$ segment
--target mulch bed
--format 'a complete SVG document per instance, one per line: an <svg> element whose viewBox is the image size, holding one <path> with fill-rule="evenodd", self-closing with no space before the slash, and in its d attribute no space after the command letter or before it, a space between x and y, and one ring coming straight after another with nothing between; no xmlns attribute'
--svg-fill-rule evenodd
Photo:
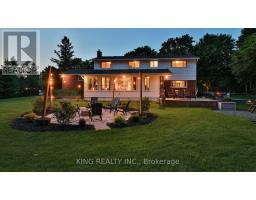
<svg viewBox="0 0 256 200"><path fill-rule="evenodd" d="M11 126L12 128L24 131L34 132L55 131L82 131L91 130L95 130L94 126L92 125L78 126L80 125L64 125L54 124L50 124L46 126L38 126L34 123L36 122L29 122L26 120L22 118L17 118L12 122Z"/></svg>
<svg viewBox="0 0 256 200"><path fill-rule="evenodd" d="M108 123L107 125L111 128L122 128L135 126L142 125L146 125L152 123L155 119L156 121L157 115L150 113L147 115L148 116L141 119L137 122L132 122L126 121L126 123L122 125L118 124L114 122L112 123Z"/></svg>

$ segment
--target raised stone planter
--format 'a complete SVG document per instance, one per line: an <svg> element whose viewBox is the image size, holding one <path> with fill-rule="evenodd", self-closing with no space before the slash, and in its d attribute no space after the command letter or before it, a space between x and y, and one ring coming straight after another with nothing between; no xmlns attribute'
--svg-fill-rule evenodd
<svg viewBox="0 0 256 200"><path fill-rule="evenodd" d="M221 110L228 110L232 111L236 110L236 102L218 102L218 109Z"/></svg>

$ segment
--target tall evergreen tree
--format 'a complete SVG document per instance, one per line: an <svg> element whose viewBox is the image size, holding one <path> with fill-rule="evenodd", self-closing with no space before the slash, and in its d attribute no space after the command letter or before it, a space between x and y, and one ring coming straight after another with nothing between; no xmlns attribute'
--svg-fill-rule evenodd
<svg viewBox="0 0 256 200"><path fill-rule="evenodd" d="M72 44L67 36L63 36L65 37L61 40L61 43L57 45L59 49L58 50L54 50L54 52L57 56L57 58L51 58L51 61L57 64L59 68L62 72L70 68L71 66L71 62L74 55L74 53L73 48L74 48Z"/></svg>

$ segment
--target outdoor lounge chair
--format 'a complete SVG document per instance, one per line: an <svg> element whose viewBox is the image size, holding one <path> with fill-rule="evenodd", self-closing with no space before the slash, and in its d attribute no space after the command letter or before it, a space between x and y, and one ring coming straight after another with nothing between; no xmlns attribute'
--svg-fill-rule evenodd
<svg viewBox="0 0 256 200"><path fill-rule="evenodd" d="M105 112L107 108L108 109L110 110L111 113L113 109L115 114L116 113L118 106L120 103L120 98L116 97L117 98L114 98L110 104L105 106L104 105Z"/></svg>
<svg viewBox="0 0 256 200"><path fill-rule="evenodd" d="M92 105L91 103L90 113L89 111L89 116L92 122L93 115L94 116L100 116L101 121L102 119L102 103L93 103Z"/></svg>
<svg viewBox="0 0 256 200"><path fill-rule="evenodd" d="M118 105L117 112L122 112L125 116L129 110L129 105L131 101L129 100L127 103L127 104L119 106Z"/></svg>

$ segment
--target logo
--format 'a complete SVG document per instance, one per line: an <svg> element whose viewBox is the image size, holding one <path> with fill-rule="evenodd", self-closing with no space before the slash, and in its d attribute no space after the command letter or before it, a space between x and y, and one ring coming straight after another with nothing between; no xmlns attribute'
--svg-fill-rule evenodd
<svg viewBox="0 0 256 200"><path fill-rule="evenodd" d="M2 50L3 54L3 58L2 75L14 75L21 76L34 75L38 75L39 57L40 54L39 49L39 42L40 40L39 35L39 31L16 31L11 30L11 31L2 31L3 45Z"/></svg>

